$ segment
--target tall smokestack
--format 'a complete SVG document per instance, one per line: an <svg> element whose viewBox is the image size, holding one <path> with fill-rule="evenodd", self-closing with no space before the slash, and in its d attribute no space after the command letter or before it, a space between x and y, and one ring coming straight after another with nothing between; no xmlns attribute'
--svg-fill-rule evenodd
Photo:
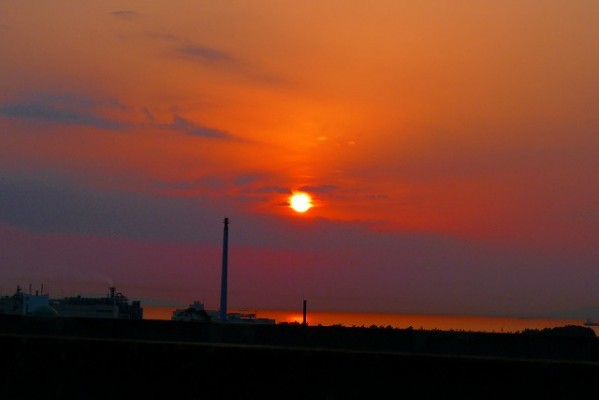
<svg viewBox="0 0 599 400"><path fill-rule="evenodd" d="M307 303L305 299L303 301L303 314L302 325L307 325Z"/></svg>
<svg viewBox="0 0 599 400"><path fill-rule="evenodd" d="M222 253L222 261L221 284L221 288L220 311L219 313L220 321L225 321L227 316L227 290L228 250L228 225L229 223L228 218L224 218L224 223L223 246Z"/></svg>

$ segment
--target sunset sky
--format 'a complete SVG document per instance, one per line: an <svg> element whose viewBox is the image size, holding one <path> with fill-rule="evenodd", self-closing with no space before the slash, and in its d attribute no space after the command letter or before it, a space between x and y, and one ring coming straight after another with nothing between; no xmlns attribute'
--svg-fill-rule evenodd
<svg viewBox="0 0 599 400"><path fill-rule="evenodd" d="M0 291L11 296L17 286L48 289L52 297L107 292L110 285L144 304L187 304L200 299L209 308L219 308L223 218L229 218L229 307L253 309L301 309L304 298L312 309L338 311L517 316L599 306L599 1L578 0L407 1L403 0L245 1L34 1L0 0ZM298 190L312 195L313 207L301 214L290 208L290 195Z"/></svg>

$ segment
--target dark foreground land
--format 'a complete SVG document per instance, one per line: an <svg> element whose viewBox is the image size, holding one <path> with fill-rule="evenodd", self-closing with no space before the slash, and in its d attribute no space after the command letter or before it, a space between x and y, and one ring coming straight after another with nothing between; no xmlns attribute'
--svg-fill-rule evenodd
<svg viewBox="0 0 599 400"><path fill-rule="evenodd" d="M599 339L594 336L452 332L370 328L318 327L295 325L238 325L160 321L143 321L18 317L2 316L0 320L1 399L116 399L127 398L152 399L283 398L287 399L454 398L500 399L535 398L567 399L596 398L599 390Z"/></svg>

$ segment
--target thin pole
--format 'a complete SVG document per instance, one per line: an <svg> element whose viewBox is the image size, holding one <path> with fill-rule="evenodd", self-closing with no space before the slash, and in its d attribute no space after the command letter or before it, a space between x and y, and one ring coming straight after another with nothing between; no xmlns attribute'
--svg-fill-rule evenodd
<svg viewBox="0 0 599 400"><path fill-rule="evenodd" d="M228 257L228 226L229 222L227 217L224 220L223 246L222 253L222 261L221 284L220 314L219 317L221 321L225 321L227 316L227 287Z"/></svg>

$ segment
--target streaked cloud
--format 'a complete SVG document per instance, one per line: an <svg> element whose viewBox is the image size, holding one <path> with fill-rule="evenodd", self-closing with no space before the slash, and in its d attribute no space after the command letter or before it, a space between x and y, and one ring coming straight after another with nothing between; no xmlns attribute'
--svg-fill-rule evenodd
<svg viewBox="0 0 599 400"><path fill-rule="evenodd" d="M338 188L334 185L322 185L318 186L302 186L299 190L311 193L325 193L333 191L337 189Z"/></svg>
<svg viewBox="0 0 599 400"><path fill-rule="evenodd" d="M228 53L211 48L201 46L191 45L187 45L189 46L184 46L178 49L179 54L180 54L191 59L198 60L204 62L217 62L232 63L236 63L235 59Z"/></svg>
<svg viewBox="0 0 599 400"><path fill-rule="evenodd" d="M212 67L229 73L261 84L272 85L280 85L287 82L279 75L262 71L258 68L250 63L236 57L232 54L228 52L206 46L190 44L186 44L177 48L175 53L179 56L189 61L201 63L203 65Z"/></svg>
<svg viewBox="0 0 599 400"><path fill-rule="evenodd" d="M112 15L116 17L129 20L130 19L138 18L140 15L139 13L134 11L128 10L120 10L116 11L110 12L110 15Z"/></svg>
<svg viewBox="0 0 599 400"><path fill-rule="evenodd" d="M273 193L288 194L292 193L290 189L285 187L275 185L272 185L268 186L264 186L256 189L254 193Z"/></svg>
<svg viewBox="0 0 599 400"><path fill-rule="evenodd" d="M145 126L171 130L193 136L215 139L234 140L240 140L228 132L214 128L207 127L189 120L177 114L174 114L172 123L162 124L156 123L152 112L146 107L141 107L141 112L145 115L147 122L143 124L135 124L128 121L102 117L101 110L110 110L122 112L128 112L133 111L132 107L127 106L114 99L99 100L80 95L64 94L41 94L29 99L7 104L0 104L0 116L28 119L42 120L46 122L93 127L110 130L121 130L135 127L139 129Z"/></svg>
<svg viewBox="0 0 599 400"><path fill-rule="evenodd" d="M17 118L42 120L73 125L78 125L117 130L124 126L120 122L98 116L90 112L82 111L66 107L56 104L33 100L31 101L0 105L0 115Z"/></svg>
<svg viewBox="0 0 599 400"><path fill-rule="evenodd" d="M234 181L236 185L246 185L251 184L255 182L259 182L259 181L264 178L262 174L252 173L245 173L235 178Z"/></svg>
<svg viewBox="0 0 599 400"><path fill-rule="evenodd" d="M188 120L184 118L179 115L175 114L172 124L163 125L164 127L171 128L177 131L186 133L193 136L197 136L210 138L221 139L234 139L234 137L229 133L221 130L205 127Z"/></svg>
<svg viewBox="0 0 599 400"><path fill-rule="evenodd" d="M191 233L196 229L188 222L194 213L193 209L204 202L200 195L190 198L157 197L150 194L131 193L124 191L101 191L86 187L55 174L48 173L44 175L30 176L0 175L0 223L48 232L72 232L113 236L138 237L149 239L187 240L192 237L201 238L201 232ZM210 209L207 204L204 209Z"/></svg>

